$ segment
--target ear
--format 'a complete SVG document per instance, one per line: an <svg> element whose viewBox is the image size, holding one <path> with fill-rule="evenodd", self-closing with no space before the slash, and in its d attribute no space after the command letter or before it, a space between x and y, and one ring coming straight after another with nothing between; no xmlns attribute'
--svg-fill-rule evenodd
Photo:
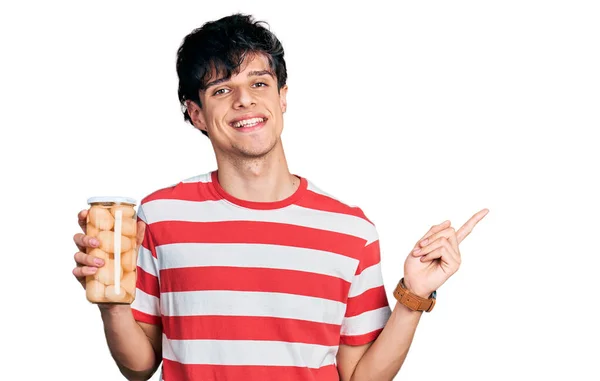
<svg viewBox="0 0 600 381"><path fill-rule="evenodd" d="M207 130L206 120L205 119L201 109L196 102L190 100L186 100L185 102L188 114L189 115L193 125L198 129L206 132Z"/></svg>
<svg viewBox="0 0 600 381"><path fill-rule="evenodd" d="M287 84L281 88L279 93L280 99L280 107L282 111L282 113L285 113L287 108L287 101L286 99L288 87Z"/></svg>

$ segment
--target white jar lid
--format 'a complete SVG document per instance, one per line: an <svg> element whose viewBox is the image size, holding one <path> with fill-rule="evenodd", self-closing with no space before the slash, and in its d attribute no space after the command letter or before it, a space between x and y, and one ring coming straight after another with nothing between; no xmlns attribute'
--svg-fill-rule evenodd
<svg viewBox="0 0 600 381"><path fill-rule="evenodd" d="M97 197L92 197L87 200L88 204L95 203L123 203L136 205L136 200L132 198L127 197L113 196L95 196Z"/></svg>

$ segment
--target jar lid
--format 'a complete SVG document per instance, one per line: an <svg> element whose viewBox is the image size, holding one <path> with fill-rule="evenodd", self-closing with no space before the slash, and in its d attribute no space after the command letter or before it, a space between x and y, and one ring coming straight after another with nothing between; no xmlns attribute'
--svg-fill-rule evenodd
<svg viewBox="0 0 600 381"><path fill-rule="evenodd" d="M113 196L95 196L97 197L92 197L87 200L88 204L95 203L123 203L136 205L136 200L132 198L127 197Z"/></svg>

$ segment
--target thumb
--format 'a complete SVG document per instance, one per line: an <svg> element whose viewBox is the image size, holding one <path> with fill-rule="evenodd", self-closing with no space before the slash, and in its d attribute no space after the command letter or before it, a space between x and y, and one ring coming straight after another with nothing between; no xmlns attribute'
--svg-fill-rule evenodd
<svg viewBox="0 0 600 381"><path fill-rule="evenodd" d="M86 233L86 229L88 210L86 209L82 210L78 213L78 223L84 233Z"/></svg>
<svg viewBox="0 0 600 381"><path fill-rule="evenodd" d="M137 224L136 243L136 248L140 247L143 241L145 233L146 224L142 221L138 221Z"/></svg>

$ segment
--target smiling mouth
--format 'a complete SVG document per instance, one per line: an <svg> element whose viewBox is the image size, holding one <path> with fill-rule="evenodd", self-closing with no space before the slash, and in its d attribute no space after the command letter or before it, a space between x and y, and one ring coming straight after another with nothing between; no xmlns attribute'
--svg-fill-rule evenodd
<svg viewBox="0 0 600 381"><path fill-rule="evenodd" d="M257 117L258 118L253 118L247 119L233 123L230 123L231 126L235 128L252 127L267 121L267 118L263 118Z"/></svg>

